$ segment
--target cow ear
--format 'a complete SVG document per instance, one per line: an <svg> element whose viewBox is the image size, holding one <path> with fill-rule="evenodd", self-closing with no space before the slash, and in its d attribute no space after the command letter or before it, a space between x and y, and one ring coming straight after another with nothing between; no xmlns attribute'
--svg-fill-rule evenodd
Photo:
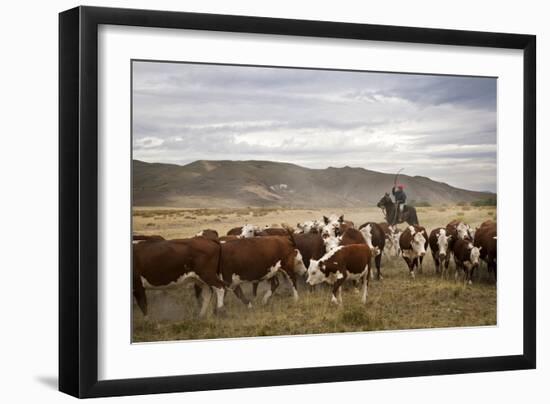
<svg viewBox="0 0 550 404"><path fill-rule="evenodd" d="M342 223L344 222L344 215L341 215L338 220L341 224Z"/></svg>
<svg viewBox="0 0 550 404"><path fill-rule="evenodd" d="M329 223L329 219L325 216L323 216L324 223L327 224Z"/></svg>

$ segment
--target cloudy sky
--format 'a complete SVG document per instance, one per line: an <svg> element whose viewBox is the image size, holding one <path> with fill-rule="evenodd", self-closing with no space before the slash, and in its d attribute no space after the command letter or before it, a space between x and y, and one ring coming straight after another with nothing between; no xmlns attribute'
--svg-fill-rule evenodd
<svg viewBox="0 0 550 404"><path fill-rule="evenodd" d="M403 167L406 175L421 175L467 189L496 191L496 78L480 78L378 73L171 63L133 62L133 158L151 162L186 164L199 159L264 160L291 162L305 167L318 168L351 166L392 173Z"/></svg>

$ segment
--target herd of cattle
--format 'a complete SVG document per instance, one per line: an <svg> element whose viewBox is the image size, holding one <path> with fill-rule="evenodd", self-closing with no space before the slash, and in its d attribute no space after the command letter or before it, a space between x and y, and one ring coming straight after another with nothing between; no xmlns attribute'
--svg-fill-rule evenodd
<svg viewBox="0 0 550 404"><path fill-rule="evenodd" d="M402 256L413 279L416 272L422 273L422 263L429 245L437 273L448 277L449 263L454 256L456 280L461 273L465 282L471 284L474 272L483 260L496 279L497 253L496 222L488 220L475 229L463 222L455 220L446 226L433 229L429 235L423 226L411 225L402 230L384 223L367 222L357 227L342 216L334 216L298 224L295 230L287 226L261 228L248 224L230 230L225 237L210 228L191 238L166 240L160 236L133 235L133 294L143 314L147 316L146 289L163 289L193 283L196 297L201 304L200 315L206 314L212 295L216 295L216 310L223 310L225 292L231 290L246 306L253 306L241 288L241 283L251 283L256 298L258 284L264 280L271 284L261 301L266 304L279 285L279 273L289 281L294 299L298 300L297 280L302 276L310 286L325 282L332 286L332 303L342 305L342 283L353 280L356 287L361 286L361 300L366 304L373 260L376 267L376 279L382 279L381 269L382 255Z"/></svg>

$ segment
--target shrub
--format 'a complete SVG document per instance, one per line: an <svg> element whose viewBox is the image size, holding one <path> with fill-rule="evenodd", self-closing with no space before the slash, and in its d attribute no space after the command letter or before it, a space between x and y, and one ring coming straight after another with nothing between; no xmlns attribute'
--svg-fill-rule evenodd
<svg viewBox="0 0 550 404"><path fill-rule="evenodd" d="M466 206L467 204L467 202L463 201L459 201L457 204L457 206Z"/></svg>
<svg viewBox="0 0 550 404"><path fill-rule="evenodd" d="M495 197L491 197L474 201L473 203L472 201L472 206L480 207L481 206L496 206L497 204L497 200L496 195Z"/></svg>

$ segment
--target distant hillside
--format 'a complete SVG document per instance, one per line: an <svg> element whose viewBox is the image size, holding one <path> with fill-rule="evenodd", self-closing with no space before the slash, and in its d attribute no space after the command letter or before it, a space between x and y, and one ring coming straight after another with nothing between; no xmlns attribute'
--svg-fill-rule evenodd
<svg viewBox="0 0 550 404"><path fill-rule="evenodd" d="M264 161L196 161L184 166L169 164L149 163L133 160L133 201L135 206L210 207L295 207L300 208L343 207L371 206L376 204L385 192L389 192L393 184L394 175L358 168L345 167L341 168L311 169L287 163ZM405 185L409 201L413 200L427 202L431 204L456 203L462 201L469 202L494 196L492 193L470 191L453 187L447 184L434 181L426 177L400 175L399 181Z"/></svg>

